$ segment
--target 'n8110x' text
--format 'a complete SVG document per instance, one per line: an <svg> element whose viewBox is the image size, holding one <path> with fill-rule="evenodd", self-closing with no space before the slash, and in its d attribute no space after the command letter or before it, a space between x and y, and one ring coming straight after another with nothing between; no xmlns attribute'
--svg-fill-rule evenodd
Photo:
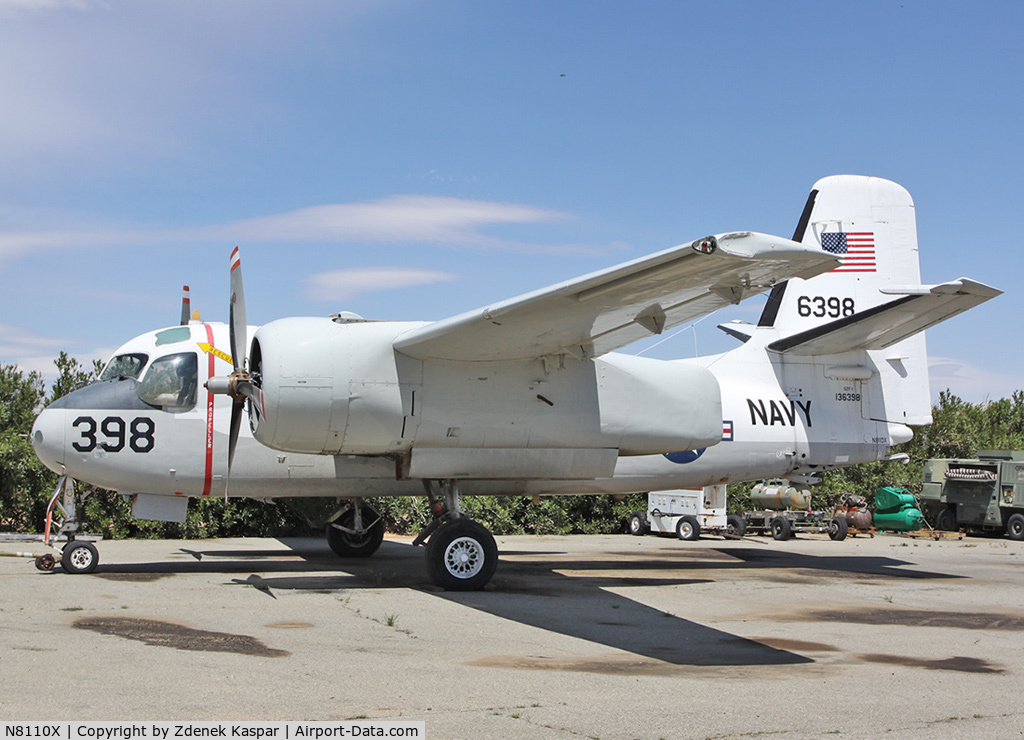
<svg viewBox="0 0 1024 740"><path fill-rule="evenodd" d="M5 728L5 737L62 737L59 725L7 725Z"/></svg>

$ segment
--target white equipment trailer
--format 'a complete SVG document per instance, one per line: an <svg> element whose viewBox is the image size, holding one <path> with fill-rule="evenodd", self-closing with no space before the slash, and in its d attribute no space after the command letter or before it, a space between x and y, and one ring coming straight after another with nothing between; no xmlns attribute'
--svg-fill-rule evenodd
<svg viewBox="0 0 1024 740"><path fill-rule="evenodd" d="M733 538L742 537L747 526L742 516L726 514L726 485L714 485L698 489L683 489L648 493L648 507L646 512L637 511L631 514L629 522L630 533L639 536L649 533L666 534L675 533L680 539L690 541L698 539L701 534L715 534Z"/></svg>

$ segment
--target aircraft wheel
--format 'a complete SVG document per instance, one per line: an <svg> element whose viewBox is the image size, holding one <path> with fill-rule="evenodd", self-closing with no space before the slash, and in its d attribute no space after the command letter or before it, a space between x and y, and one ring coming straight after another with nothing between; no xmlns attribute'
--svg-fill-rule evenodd
<svg viewBox="0 0 1024 740"><path fill-rule="evenodd" d="M498 553L496 543L490 532L480 524L472 520L459 518L444 523L431 535L426 548L426 562L428 574L432 582L443 589L453 591L482 590L496 571Z"/></svg>
<svg viewBox="0 0 1024 740"><path fill-rule="evenodd" d="M700 535L700 525L696 518L689 516L684 516L677 522L676 531L678 538L685 541L693 541L698 539Z"/></svg>
<svg viewBox="0 0 1024 740"><path fill-rule="evenodd" d="M1019 541L1024 540L1024 515L1017 513L1011 516L1007 522L1007 533L1010 539Z"/></svg>
<svg viewBox="0 0 1024 740"><path fill-rule="evenodd" d="M831 540L836 541L841 541L847 538L849 526L845 518L837 516L830 521L828 529L828 534Z"/></svg>
<svg viewBox="0 0 1024 740"><path fill-rule="evenodd" d="M39 571L47 572L52 571L56 564L56 558L51 554L48 553L35 558L35 566Z"/></svg>
<svg viewBox="0 0 1024 740"><path fill-rule="evenodd" d="M378 512L370 507L363 506L363 521L373 520L373 524L362 534L358 535L350 533L336 527L331 523L327 524L325 529L327 542L332 551L340 557L349 558L369 557L375 553L381 545L385 531L384 523ZM350 508L339 519L338 524L344 527L353 528L355 516L354 509Z"/></svg>
<svg viewBox="0 0 1024 740"><path fill-rule="evenodd" d="M935 520L936 529L943 531L957 531L957 525L955 513L953 509L947 507L939 511Z"/></svg>
<svg viewBox="0 0 1024 740"><path fill-rule="evenodd" d="M746 521L742 516L736 515L729 515L727 518L727 523L726 532L730 537L741 538L746 534L747 524L746 526Z"/></svg>
<svg viewBox="0 0 1024 740"><path fill-rule="evenodd" d="M92 543L85 541L72 541L65 546L62 552L61 565L66 572L71 574L88 573L93 572L98 564L98 551Z"/></svg>
<svg viewBox="0 0 1024 740"><path fill-rule="evenodd" d="M649 530L649 526L643 513L641 512L633 512L630 517L629 522L629 533L635 536L644 536Z"/></svg>
<svg viewBox="0 0 1024 740"><path fill-rule="evenodd" d="M790 521L785 516L776 516L771 521L770 525L773 539L780 541L788 540L793 536L792 525Z"/></svg>

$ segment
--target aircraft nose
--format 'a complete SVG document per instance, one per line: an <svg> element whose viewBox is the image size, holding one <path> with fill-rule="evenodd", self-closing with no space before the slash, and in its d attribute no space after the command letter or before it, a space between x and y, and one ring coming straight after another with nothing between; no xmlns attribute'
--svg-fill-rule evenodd
<svg viewBox="0 0 1024 740"><path fill-rule="evenodd" d="M66 410L62 408L55 408L51 406L44 409L38 416L32 428L31 437L31 443L38 458L50 469L59 473L63 472L65 453L65 425Z"/></svg>

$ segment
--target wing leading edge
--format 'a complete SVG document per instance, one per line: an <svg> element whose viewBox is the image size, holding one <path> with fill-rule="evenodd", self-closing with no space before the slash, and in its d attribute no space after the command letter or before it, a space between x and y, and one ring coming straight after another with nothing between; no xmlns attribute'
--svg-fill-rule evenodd
<svg viewBox="0 0 1024 740"><path fill-rule="evenodd" d="M832 254L784 238L749 232L738 232L709 237L418 328L398 337L394 349L416 359L462 361L511 361L565 355L581 359L598 356L762 292L781 281L794 277L809 278L828 271L840 264Z"/></svg>

